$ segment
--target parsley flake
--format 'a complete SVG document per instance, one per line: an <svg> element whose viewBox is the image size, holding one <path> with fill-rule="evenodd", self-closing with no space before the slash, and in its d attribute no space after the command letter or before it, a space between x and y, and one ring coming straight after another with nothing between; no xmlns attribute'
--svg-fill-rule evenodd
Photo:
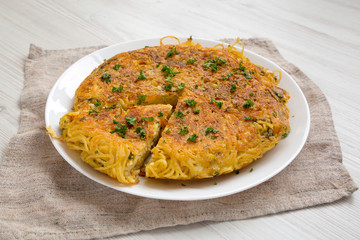
<svg viewBox="0 0 360 240"><path fill-rule="evenodd" d="M218 71L218 66L226 65L227 63L225 59L217 58L215 59L210 59L206 61L203 65L206 69L211 68L212 71Z"/></svg>
<svg viewBox="0 0 360 240"><path fill-rule="evenodd" d="M179 134L181 135L185 135L189 133L189 131L188 127L184 126L185 127L181 127Z"/></svg>
<svg viewBox="0 0 360 240"><path fill-rule="evenodd" d="M170 83L166 85L165 84L164 89L166 91L171 91L172 87L171 83Z"/></svg>
<svg viewBox="0 0 360 240"><path fill-rule="evenodd" d="M137 119L135 118L126 117L126 121L128 125L134 126L137 121Z"/></svg>
<svg viewBox="0 0 360 240"><path fill-rule="evenodd" d="M91 113L97 113L95 114L99 113L99 112L95 110L92 110L88 111L89 116Z"/></svg>
<svg viewBox="0 0 360 240"><path fill-rule="evenodd" d="M109 107L104 107L106 111L110 111L111 109L115 109L116 107L116 105L113 105Z"/></svg>
<svg viewBox="0 0 360 240"><path fill-rule="evenodd" d="M246 79L252 79L252 75L251 77L250 72L248 74L245 70L244 73L243 73Z"/></svg>
<svg viewBox="0 0 360 240"><path fill-rule="evenodd" d="M144 101L145 101L147 95L140 94L139 96L138 94L138 100L137 105L139 105Z"/></svg>
<svg viewBox="0 0 360 240"><path fill-rule="evenodd" d="M217 133L218 131L219 130L209 127L211 128L207 128L205 134L206 136L211 133Z"/></svg>
<svg viewBox="0 0 360 240"><path fill-rule="evenodd" d="M183 117L184 115L181 111L177 111L179 112L176 112L175 116L178 117Z"/></svg>
<svg viewBox="0 0 360 240"><path fill-rule="evenodd" d="M235 85L231 85L230 93L231 92L232 93L236 91L237 87Z"/></svg>
<svg viewBox="0 0 360 240"><path fill-rule="evenodd" d="M283 138L285 138L289 135L290 131L287 132L283 134L282 135Z"/></svg>
<svg viewBox="0 0 360 240"><path fill-rule="evenodd" d="M142 80L143 79L147 79L147 78L144 72L142 71L144 70L140 70L140 75L139 73L138 79Z"/></svg>
<svg viewBox="0 0 360 240"><path fill-rule="evenodd" d="M101 78L107 83L111 81L110 79L111 75L111 74L106 73L102 75Z"/></svg>
<svg viewBox="0 0 360 240"><path fill-rule="evenodd" d="M124 90L123 86L120 85L119 87L112 87L112 92L120 92Z"/></svg>
<svg viewBox="0 0 360 240"><path fill-rule="evenodd" d="M141 117L142 122L143 121L147 121L151 122L155 120L154 119L153 117Z"/></svg>
<svg viewBox="0 0 360 240"><path fill-rule="evenodd" d="M174 69L173 68L168 66L169 65L162 65L162 69L160 70L164 73L162 74L167 77L168 76L173 77L178 73L180 72L174 72Z"/></svg>
<svg viewBox="0 0 360 240"><path fill-rule="evenodd" d="M200 110L194 110L193 113L197 115L198 114L200 113Z"/></svg>
<svg viewBox="0 0 360 240"><path fill-rule="evenodd" d="M113 68L115 70L119 70L120 66L120 64L116 64Z"/></svg>
<svg viewBox="0 0 360 240"><path fill-rule="evenodd" d="M246 103L244 104L243 105L244 108L248 108L253 106L254 105L253 101L249 99L245 99Z"/></svg>
<svg viewBox="0 0 360 240"><path fill-rule="evenodd" d="M146 135L146 133L144 129L140 127L137 127L135 131L136 131L136 133L140 134L140 139L143 139L141 140L145 139Z"/></svg>
<svg viewBox="0 0 360 240"><path fill-rule="evenodd" d="M101 106L101 103L100 102L96 102L93 104L97 107Z"/></svg>
<svg viewBox="0 0 360 240"><path fill-rule="evenodd" d="M117 133L124 138L126 138L126 132L128 129L126 125L123 125L118 123L115 128L116 129L110 132L111 133Z"/></svg>
<svg viewBox="0 0 360 240"><path fill-rule="evenodd" d="M187 141L196 143L196 139L199 137L195 134L192 134L187 140Z"/></svg>
<svg viewBox="0 0 360 240"><path fill-rule="evenodd" d="M210 101L211 104L216 103L218 106L220 110L221 108L223 104L224 103L220 101L216 101L212 96L211 98L211 103Z"/></svg>
<svg viewBox="0 0 360 240"><path fill-rule="evenodd" d="M196 105L198 103L196 101L192 99L189 99L184 101L189 107L192 107Z"/></svg>
<svg viewBox="0 0 360 240"><path fill-rule="evenodd" d="M164 115L162 111L158 112L158 117L163 117Z"/></svg>
<svg viewBox="0 0 360 240"><path fill-rule="evenodd" d="M168 52L166 56L167 58L173 56L175 53L176 55L179 54L176 49L176 47L173 48Z"/></svg>
<svg viewBox="0 0 360 240"><path fill-rule="evenodd" d="M196 57L195 59L189 59L188 58L187 63L192 64L193 64L197 61Z"/></svg>
<svg viewBox="0 0 360 240"><path fill-rule="evenodd" d="M224 76L222 76L222 80L226 80L232 76L234 74L230 73Z"/></svg>
<svg viewBox="0 0 360 240"><path fill-rule="evenodd" d="M183 90L185 87L185 83L179 83L177 87L179 90Z"/></svg>

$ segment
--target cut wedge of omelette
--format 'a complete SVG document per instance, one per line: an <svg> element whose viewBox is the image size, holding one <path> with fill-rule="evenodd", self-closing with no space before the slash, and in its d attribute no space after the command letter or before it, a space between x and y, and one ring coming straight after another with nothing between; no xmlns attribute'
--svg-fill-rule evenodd
<svg viewBox="0 0 360 240"><path fill-rule="evenodd" d="M71 149L81 151L81 159L97 170L123 183L137 183L140 170L146 177L161 179L179 179L183 180L207 178L232 172L250 164L276 145L283 135L289 132L289 111L286 105L289 95L286 91L276 86L280 79L281 73L272 72L251 62L232 45L225 48L222 44L211 48L205 48L190 40L176 45L165 45L160 41L160 46L144 48L119 54L106 61L93 71L81 84L75 93L74 112L68 113L61 119L60 124L63 134L62 138ZM144 161L152 151L149 162Z"/></svg>

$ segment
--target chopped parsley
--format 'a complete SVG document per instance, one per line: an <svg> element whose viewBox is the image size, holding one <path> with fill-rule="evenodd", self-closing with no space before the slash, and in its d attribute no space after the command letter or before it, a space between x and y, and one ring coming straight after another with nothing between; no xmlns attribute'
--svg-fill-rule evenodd
<svg viewBox="0 0 360 240"><path fill-rule="evenodd" d="M170 129L167 129L165 132L169 134L171 133Z"/></svg>
<svg viewBox="0 0 360 240"><path fill-rule="evenodd" d="M120 66L120 64L116 64L113 68L115 70L119 70Z"/></svg>
<svg viewBox="0 0 360 240"><path fill-rule="evenodd" d="M289 135L290 131L287 132L283 134L282 135L283 138L285 138Z"/></svg>
<svg viewBox="0 0 360 240"><path fill-rule="evenodd" d="M179 90L183 90L185 87L185 83L179 83L177 87Z"/></svg>
<svg viewBox="0 0 360 240"><path fill-rule="evenodd" d="M164 86L164 90L169 91L171 91L172 87L172 84L170 83Z"/></svg>
<svg viewBox="0 0 360 240"><path fill-rule="evenodd" d="M139 73L138 79L142 80L143 79L147 79L147 78L144 72L142 71L144 70L140 70L140 75Z"/></svg>
<svg viewBox="0 0 360 240"><path fill-rule="evenodd" d="M189 59L188 58L187 63L192 64L193 64L197 61L196 57L195 59Z"/></svg>
<svg viewBox="0 0 360 240"><path fill-rule="evenodd" d="M99 112L95 110L92 110L88 111L89 116L91 113L99 113Z"/></svg>
<svg viewBox="0 0 360 240"><path fill-rule="evenodd" d="M165 90L166 91L170 92L172 88L172 86L170 82L167 86L166 84L164 88Z"/></svg>
<svg viewBox="0 0 360 240"><path fill-rule="evenodd" d="M143 121L147 121L151 122L155 120L154 119L153 117L141 117L142 122Z"/></svg>
<svg viewBox="0 0 360 240"><path fill-rule="evenodd" d="M123 86L120 85L119 87L112 87L112 92L120 92L124 90Z"/></svg>
<svg viewBox="0 0 360 240"><path fill-rule="evenodd" d="M173 68L168 66L169 65L162 65L162 69L160 70L164 73L162 74L167 77L168 76L173 77L178 73L180 72L176 72L172 71L174 70Z"/></svg>
<svg viewBox="0 0 360 240"><path fill-rule="evenodd" d="M116 127L115 125L115 130L114 130L109 133L117 133L124 138L126 138L126 132L128 129L126 125L123 125L119 123L117 123Z"/></svg>
<svg viewBox="0 0 360 240"><path fill-rule="evenodd" d="M144 129L140 127L137 127L135 131L136 131L136 133L140 134L140 139L143 139L141 140L145 139L146 135L146 133Z"/></svg>
<svg viewBox="0 0 360 240"><path fill-rule="evenodd" d="M206 61L203 65L206 69L211 68L212 71L218 71L218 66L226 65L227 63L225 59L217 58L215 59L210 59Z"/></svg>
<svg viewBox="0 0 360 240"><path fill-rule="evenodd" d="M243 73L246 79L252 79L252 77L249 72L248 74L245 70L244 73Z"/></svg>
<svg viewBox="0 0 360 240"><path fill-rule="evenodd" d="M230 73L224 76L222 76L222 80L226 80L232 76L234 74Z"/></svg>
<svg viewBox="0 0 360 240"><path fill-rule="evenodd" d="M189 133L189 131L188 127L184 126L185 127L181 127L179 134L181 135L185 135Z"/></svg>
<svg viewBox="0 0 360 240"><path fill-rule="evenodd" d="M137 105L139 105L144 101L145 101L147 95L140 94L139 96L138 94L138 100Z"/></svg>
<svg viewBox="0 0 360 240"><path fill-rule="evenodd" d="M232 93L236 91L237 87L235 85L231 85L230 93L231 92Z"/></svg>
<svg viewBox="0 0 360 240"><path fill-rule="evenodd" d="M196 105L198 103L196 101L192 99L189 99L184 101L189 107L192 107Z"/></svg>
<svg viewBox="0 0 360 240"><path fill-rule="evenodd" d="M176 55L179 54L176 49L176 47L173 48L168 52L166 56L167 58L173 56L175 53Z"/></svg>
<svg viewBox="0 0 360 240"><path fill-rule="evenodd" d="M168 75L165 79L165 81L166 81L172 84L173 86L174 83L171 77L169 76Z"/></svg>
<svg viewBox="0 0 360 240"><path fill-rule="evenodd" d="M207 128L205 132L205 134L206 136L211 133L217 133L218 131L219 130L209 127L211 128Z"/></svg>
<svg viewBox="0 0 360 240"><path fill-rule="evenodd" d="M193 113L197 115L198 114L200 113L200 110L194 110Z"/></svg>
<svg viewBox="0 0 360 240"><path fill-rule="evenodd" d="M195 134L192 134L187 140L187 141L196 143L196 139L199 137Z"/></svg>
<svg viewBox="0 0 360 240"><path fill-rule="evenodd" d="M184 115L181 111L177 111L179 112L176 112L175 116L178 117L183 117Z"/></svg>
<svg viewBox="0 0 360 240"><path fill-rule="evenodd" d="M253 172L253 168L251 168L249 172Z"/></svg>
<svg viewBox="0 0 360 240"><path fill-rule="evenodd" d="M215 176L219 175L219 171L215 171L214 173L214 177Z"/></svg>
<svg viewBox="0 0 360 240"><path fill-rule="evenodd" d="M195 89L198 89L198 84L196 84L195 87Z"/></svg>
<svg viewBox="0 0 360 240"><path fill-rule="evenodd" d="M110 79L111 75L111 74L106 73L102 75L101 78L107 83L111 81Z"/></svg>
<svg viewBox="0 0 360 240"><path fill-rule="evenodd" d="M164 115L162 111L158 112L158 117L163 117Z"/></svg>
<svg viewBox="0 0 360 240"><path fill-rule="evenodd" d="M277 113L275 112L273 112L273 116L276 117L277 117Z"/></svg>
<svg viewBox="0 0 360 240"><path fill-rule="evenodd" d="M97 107L101 106L101 103L97 101L98 102L96 102L93 104Z"/></svg>
<svg viewBox="0 0 360 240"><path fill-rule="evenodd" d="M245 120L250 121L255 120L251 117L244 116Z"/></svg>
<svg viewBox="0 0 360 240"><path fill-rule="evenodd" d="M212 96L211 98L211 103L210 101L211 104L216 103L218 106L220 110L221 108L223 104L224 103L220 101L216 101Z"/></svg>
<svg viewBox="0 0 360 240"><path fill-rule="evenodd" d="M111 107L104 107L106 111L108 111L112 109L115 109L116 107L116 105L112 105Z"/></svg>
<svg viewBox="0 0 360 240"><path fill-rule="evenodd" d="M235 172L236 175L240 173L239 169L238 171L237 169Z"/></svg>
<svg viewBox="0 0 360 240"><path fill-rule="evenodd" d="M249 99L245 99L246 103L244 104L243 105L244 108L248 108L253 106L254 105L253 101Z"/></svg>
<svg viewBox="0 0 360 240"><path fill-rule="evenodd" d="M137 121L137 119L135 118L126 117L126 121L128 125L134 126Z"/></svg>

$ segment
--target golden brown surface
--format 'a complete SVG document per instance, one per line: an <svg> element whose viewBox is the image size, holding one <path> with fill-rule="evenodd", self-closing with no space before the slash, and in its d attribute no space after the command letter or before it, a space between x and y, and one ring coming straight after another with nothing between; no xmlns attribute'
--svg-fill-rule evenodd
<svg viewBox="0 0 360 240"><path fill-rule="evenodd" d="M119 108L107 110L101 108L101 106L88 111L71 112L63 116L60 121L60 126L63 132L63 138L71 149L82 151L81 156L83 160L95 169L117 179L121 182L126 183L134 183L138 182L138 175L145 159L150 153L151 148L159 137L161 128L165 126L171 113L172 105L150 105L148 106L138 106L132 107L126 110Z"/></svg>
<svg viewBox="0 0 360 240"><path fill-rule="evenodd" d="M163 45L156 47L147 47L138 50L121 53L104 62L85 79L77 90L74 105L75 110L82 112L77 118L84 117L88 111L99 111L97 119L92 122L77 122L82 128L105 132L103 138L110 136L110 141L125 145L134 141L139 141L139 146L144 144L150 149L151 143L144 139L139 139L139 132L135 132L130 129L126 136L119 134L110 134L114 130L113 113L123 116L119 111L129 111L128 114L139 119L143 116L142 106L149 108L150 104L170 104L176 107L168 122L163 122L162 127L166 126L149 162L145 167L146 177L176 179L208 178L237 170L251 163L276 145L282 135L289 131L288 110L285 104L289 97L286 91L275 86L279 80L274 73L252 63L232 46L225 49L218 48L206 48L189 41L178 45ZM148 139L156 139L159 132L153 136L149 129L144 130L150 134ZM124 117L119 123L129 127Z"/></svg>

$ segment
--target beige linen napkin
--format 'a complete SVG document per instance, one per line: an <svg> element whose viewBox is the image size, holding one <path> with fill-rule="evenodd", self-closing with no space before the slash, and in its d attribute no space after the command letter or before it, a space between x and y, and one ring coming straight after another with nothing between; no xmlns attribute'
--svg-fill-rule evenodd
<svg viewBox="0 0 360 240"><path fill-rule="evenodd" d="M75 170L57 153L45 132L44 114L45 104L50 89L64 70L81 57L100 48L93 47L64 50L43 50L31 44L29 56L25 64L25 78L24 87L21 97L21 119L18 134L10 140L9 147L0 165L0 239L82 239L101 238L162 227L205 221L224 221L242 219L290 210L298 209L334 201L350 195L358 189L342 164L342 156L340 146L335 131L328 102L319 88L295 66L283 59L271 41L257 38L245 40L246 48L276 62L296 80L307 98L311 113L311 130L308 140L298 157L283 171L263 184L244 192L216 199L190 202L157 200L144 198L126 194L95 183Z"/></svg>

